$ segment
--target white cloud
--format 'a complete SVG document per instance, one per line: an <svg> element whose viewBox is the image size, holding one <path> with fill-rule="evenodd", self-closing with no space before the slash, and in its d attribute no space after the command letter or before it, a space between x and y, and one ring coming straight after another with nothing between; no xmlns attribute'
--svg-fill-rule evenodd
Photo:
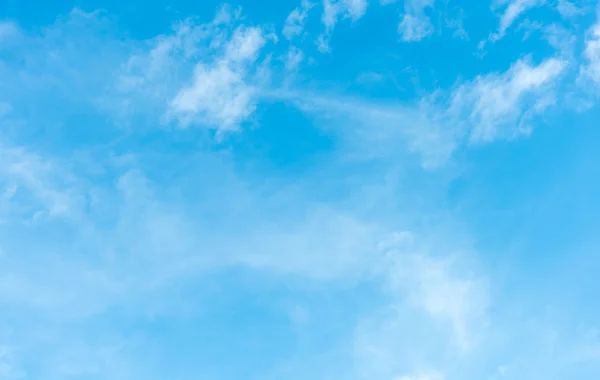
<svg viewBox="0 0 600 380"><path fill-rule="evenodd" d="M322 21L326 28L330 30L334 28L340 16L343 17L350 18L353 22L359 19L366 13L367 5L367 0L323 0L323 8Z"/></svg>
<svg viewBox="0 0 600 380"><path fill-rule="evenodd" d="M556 8L561 15L565 18L573 18L577 16L584 14L584 10L578 7L570 1L566 0L559 0L557 5Z"/></svg>
<svg viewBox="0 0 600 380"><path fill-rule="evenodd" d="M379 104L365 100L342 97L331 95L295 93L286 95L289 101L295 102L299 108L324 120L329 124L344 126L339 132L350 157L360 157L364 159L397 158L403 157L407 150L418 155L423 166L429 168L438 167L447 161L457 146L457 131L451 128L447 128L438 122L434 114L428 105L424 103L415 105ZM407 149L398 150L398 143L404 143Z"/></svg>
<svg viewBox="0 0 600 380"><path fill-rule="evenodd" d="M258 53L265 43L265 39L261 29L256 27L244 28L241 27L236 29L231 39L227 44L224 59L235 64L242 64L248 61L253 62L256 60Z"/></svg>
<svg viewBox="0 0 600 380"><path fill-rule="evenodd" d="M551 24L545 24L541 22L533 21L527 19L520 23L518 29L524 31L522 39L524 41L529 39L536 32L540 34L543 40L545 40L551 47L555 49L564 61L575 61L575 51L577 36L573 31L555 23Z"/></svg>
<svg viewBox="0 0 600 380"><path fill-rule="evenodd" d="M389 268L387 273L390 290L408 299L411 304L423 310L432 318L441 320L449 325L452 332L454 345L460 349L466 351L474 347L479 341L481 332L485 328L488 300L486 285L485 281L479 278L470 278L463 275L464 271L458 270L451 256L445 255L440 258L426 255L417 251L406 253L406 249L403 245L411 245L411 237L400 239L400 247L391 249L387 253Z"/></svg>
<svg viewBox="0 0 600 380"><path fill-rule="evenodd" d="M496 6L506 6L506 7L500 18L500 23L498 32L490 36L490 40L495 41L503 38L510 27L520 16L530 9L544 4L546 0L500 0L496 1Z"/></svg>
<svg viewBox="0 0 600 380"><path fill-rule="evenodd" d="M590 80L597 85L600 86L600 22L594 25L588 30L585 43L585 49L583 53L585 61L580 70L580 78L584 78Z"/></svg>
<svg viewBox="0 0 600 380"><path fill-rule="evenodd" d="M302 34L304 30L305 25L309 10L314 6L307 0L303 0L300 6L291 12L286 19L282 34L289 40L293 39L293 38Z"/></svg>
<svg viewBox="0 0 600 380"><path fill-rule="evenodd" d="M434 30L433 26L430 21L427 17L423 15L419 15L405 14L402 19L399 25L398 30L402 37L403 41L419 41L428 36L433 34Z"/></svg>
<svg viewBox="0 0 600 380"><path fill-rule="evenodd" d="M14 328L17 340L29 336L28 322L43 330L47 322L58 331L32 337L17 354L26 363L43 357L46 367L37 372L48 379L85 374L91 368L97 376L108 378L148 378L132 368L125 374L114 367L115 362L136 362L118 349L105 351L88 333L116 314L132 321L141 313L150 317L173 312L171 305L180 301L194 307L201 286L191 286L190 294L182 283L200 280L203 268L235 267L263 271L283 282L298 276L311 286L321 281L358 282L366 278L366 288L376 288L380 281L389 284L389 292L373 291L396 313L387 321L400 334L384 334L365 340L389 358L391 370L378 378L412 380L439 380L437 373L414 368L414 361L399 369L394 363L412 359L413 346L446 347L446 332L457 347L468 347L475 342L485 314L486 296L482 279L456 269L444 250L391 253L385 258L376 244L388 233L378 222L396 224L399 213L393 212L393 222L380 217L381 207L368 206L366 219L354 212L366 203L384 204L378 197L352 189L353 203L323 207L302 189L283 200L273 200L299 181L270 184L268 179L238 178L239 173L209 161L195 161L189 150L181 154L166 141L170 154L148 153L146 164L159 179L147 179L140 169L123 172L109 167L105 144L95 158L100 169L86 183L72 182L69 167L30 150L0 147L0 204L29 216L41 209L48 215L84 214L80 219L33 228L14 221L3 232L0 272L0 299L11 311L26 308L32 319ZM170 99L176 119L190 123L207 120L219 128L233 128L251 114L256 97L254 64L258 64L266 38L261 28L182 24L175 33L152 40L150 50L137 43L134 49L141 52L124 70L123 91L142 92L143 98L155 96L161 112ZM331 124L363 155L392 157L413 149L427 166L446 161L467 131L454 129L480 100L466 95L457 119L446 120L446 103L397 105L384 105L362 100L322 96L298 100L303 108L344 122ZM541 66L524 65L520 79L516 73L491 75L459 88L467 94L480 84L522 88L505 92L519 95L511 107L522 113L526 110L525 93L540 92L552 79L539 79ZM292 317L311 328L323 315L298 309ZM323 179L332 173L335 190L343 193L337 181L346 181L346 171L338 178L340 168L336 162L330 172L326 171L315 188L323 190ZM0 349L0 377L14 374L15 363ZM99 193L98 202L80 207L81 194ZM133 136L134 145L114 144L133 153L144 143ZM387 189L395 199L403 197L395 182ZM63 338L71 334L93 347ZM24 115L21 104L14 105L17 114ZM288 62L298 61L298 51L293 54ZM155 149L154 141L141 149ZM135 347L141 357L146 348ZM11 318L2 313L2 324ZM403 350L396 349L398 342L404 342ZM177 295L162 293L166 287ZM360 186L379 186L361 181ZM81 72L88 61L75 68ZM424 334L409 335L420 328ZM37 343L44 340L51 350ZM478 110L476 120L485 119ZM419 358L427 363L428 354Z"/></svg>
<svg viewBox="0 0 600 380"><path fill-rule="evenodd" d="M366 379L378 379L443 380L448 370L455 370L454 365L476 353L476 349L485 347L488 337L488 313L489 297L486 277L479 274L472 265L468 253L455 254L456 241L435 243L436 239L429 235L426 242L413 233L401 232L382 240L378 247L384 254L377 273L383 278L389 299L385 306L361 320L356 329L354 345L358 372Z"/></svg>
<svg viewBox="0 0 600 380"><path fill-rule="evenodd" d="M49 160L32 153L21 147L14 147L0 144L0 185L4 185L2 191L4 195L0 201L0 210L10 214L28 219L35 219L49 217L71 217L78 213L82 201L81 197L76 191L74 182L63 169Z"/></svg>
<svg viewBox="0 0 600 380"><path fill-rule="evenodd" d="M292 72L297 71L304 59L304 53L299 48L295 47L290 47L287 54L285 64L286 70Z"/></svg>
<svg viewBox="0 0 600 380"><path fill-rule="evenodd" d="M119 79L118 92L122 100L120 104L126 112L142 109L149 112L166 110L163 115L167 122L175 122L181 126L200 125L216 129L220 133L236 129L255 111L259 86L268 75L267 66L259 59L261 50L273 36L264 34L262 27L238 25L241 17L239 11L234 13L228 8L223 8L211 22L204 24L196 24L188 20L179 24L171 35L161 36L150 41L151 48L141 54L132 55L123 70Z"/></svg>
<svg viewBox="0 0 600 380"><path fill-rule="evenodd" d="M363 99L316 93L289 92L278 95L304 111L317 117L328 127L339 124L339 134L349 157L365 159L406 159L406 152L417 153L424 168L437 168L444 165L461 145L469 143L474 144L489 143L499 139L510 140L532 132L534 118L544 113L555 101L559 80L567 66L567 62L557 58L550 58L537 65L532 64L528 58L516 61L506 72L481 75L456 87L453 91L444 92L440 91L423 97L420 102L404 104L375 102ZM398 149L398 144L402 144L406 149Z"/></svg>
<svg viewBox="0 0 600 380"><path fill-rule="evenodd" d="M252 101L256 91L245 83L241 74L232 70L227 64L219 64L218 66L208 68L200 64L195 68L193 83L190 87L182 89L171 102L170 107L171 112L176 115L180 123L185 126L197 121L215 126L221 131L234 129L255 110L255 106Z"/></svg>
<svg viewBox="0 0 600 380"><path fill-rule="evenodd" d="M543 37L547 41L549 45L556 49L563 57L570 59L574 56L574 47L576 44L577 36L572 32L556 24L551 24L542 28Z"/></svg>
<svg viewBox="0 0 600 380"><path fill-rule="evenodd" d="M259 270L326 281L354 282L358 279L371 275L373 268L381 258L376 249L378 240L381 233L378 226L372 225L342 211L323 207L310 210L304 219L291 223L280 223L276 226L259 226L243 239L243 243L235 249L234 262Z"/></svg>
<svg viewBox="0 0 600 380"><path fill-rule="evenodd" d="M363 16L366 12L367 6L367 0L343 0L343 4L345 5L346 11L349 17L353 20L357 20Z"/></svg>
<svg viewBox="0 0 600 380"><path fill-rule="evenodd" d="M35 128L42 124L48 127L55 125L56 118L68 111L57 105L63 102L78 101L82 107L95 107L95 102L111 82L130 44L112 38L113 25L108 17L97 14L85 14L80 11L75 10L58 18L53 24L31 30L21 30L12 24L3 27L5 38L0 44L2 51L2 63L0 67L0 76L2 80L0 91L0 100L10 100L11 106L15 107L14 120L20 119L18 108L24 104L28 104L27 119L40 118L27 127ZM42 107L50 103L55 103L50 113ZM52 92L52 98L47 97L48 91ZM18 58L18 64L10 57ZM103 56L101 60L96 56Z"/></svg>
<svg viewBox="0 0 600 380"><path fill-rule="evenodd" d="M331 50L329 46L329 41L330 37L327 34L323 33L317 37L317 39L315 42L316 45L318 50L322 53L329 53Z"/></svg>
<svg viewBox="0 0 600 380"><path fill-rule="evenodd" d="M321 19L326 31L319 36L316 43L320 52L329 52L329 40L337 22L340 17L349 18L353 21L356 21L366 14L367 4L368 6L367 0L323 0L323 11Z"/></svg>
<svg viewBox="0 0 600 380"><path fill-rule="evenodd" d="M226 46L224 55L211 64L198 63L194 69L193 80L191 85L180 90L170 103L169 112L177 118L181 124L185 126L195 123L214 125L221 132L238 128L239 124L251 115L255 108L255 99L256 91L251 84L247 84L247 76L252 70L249 66L256 62L257 54L265 43L261 28L238 28Z"/></svg>
<svg viewBox="0 0 600 380"><path fill-rule="evenodd" d="M34 224L23 224L16 218L9 219L7 225L15 236L12 240L2 236L7 251L0 259L0 300L15 309L24 308L37 311L41 318L62 321L76 319L83 320L112 306L143 300L145 292L159 288L165 283L173 280L172 274L191 269L189 265L185 265L186 256L194 252L194 234L188 229L188 221L171 207L164 207L163 202L153 192L152 184L138 171L129 171L106 186L88 184L84 189L86 193L96 192L99 196L74 218L58 224L46 219ZM50 186L61 173L54 174L45 178ZM33 240L26 239L32 234L38 237ZM101 165L109 166L106 161L99 160ZM51 227L51 234L43 232Z"/></svg>
<svg viewBox="0 0 600 380"><path fill-rule="evenodd" d="M448 113L456 120L466 120L470 126L470 132L469 139L471 143L490 142L499 138L510 139L530 132L532 127L529 123L532 117L541 113L554 102L556 81L566 68L567 62L554 58L550 58L535 66L531 65L527 60L518 60L507 72L500 74L490 74L478 77L474 80L457 88L452 95L451 103Z"/></svg>
<svg viewBox="0 0 600 380"><path fill-rule="evenodd" d="M116 80L115 94L108 94L109 102L114 96L119 100L116 105L117 111L126 115L147 112L153 112L155 117L163 113L168 103L183 86L184 79L193 68L197 60L208 59L214 55L216 51L222 49L227 37L227 27L234 16L226 9L222 9L212 22L198 25L190 20L186 20L177 24L171 34L160 35L146 42L145 46L130 56L122 67Z"/></svg>
<svg viewBox="0 0 600 380"><path fill-rule="evenodd" d="M434 0L407 0L404 4L404 10L405 12L399 25L398 30L401 35L403 40L408 42L421 40L429 36L434 33L434 27L429 18L425 13L426 8L433 8L434 4Z"/></svg>
<svg viewBox="0 0 600 380"><path fill-rule="evenodd" d="M446 17L445 23L448 28L453 31L453 37L465 40L469 40L469 33L465 30L464 25L464 11L461 9L457 15L453 17Z"/></svg>
<svg viewBox="0 0 600 380"><path fill-rule="evenodd" d="M337 21L338 14L340 11L338 3L333 0L323 0L323 11L321 19L327 30L334 28Z"/></svg>

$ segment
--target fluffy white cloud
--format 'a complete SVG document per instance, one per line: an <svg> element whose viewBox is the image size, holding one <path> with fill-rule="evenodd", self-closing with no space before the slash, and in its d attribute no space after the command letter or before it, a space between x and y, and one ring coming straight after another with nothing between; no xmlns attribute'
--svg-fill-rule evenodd
<svg viewBox="0 0 600 380"><path fill-rule="evenodd" d="M585 49L583 53L585 61L581 68L581 77L588 79L595 83L596 85L600 85L600 22L591 27L588 31L585 43Z"/></svg>
<svg viewBox="0 0 600 380"><path fill-rule="evenodd" d="M217 66L208 68L200 64L195 69L193 82L191 86L181 90L171 102L170 109L177 117L182 125L186 126L197 121L213 125L222 130L227 130L236 128L238 124L249 116L255 109L253 102L254 90L245 83L241 74L233 70L226 64L221 63Z"/></svg>
<svg viewBox="0 0 600 380"><path fill-rule="evenodd" d="M404 14L398 28L399 33L404 41L418 41L434 33L434 27L429 18L425 13L426 8L433 8L434 4L434 0L409 0L404 2Z"/></svg>
<svg viewBox="0 0 600 380"><path fill-rule="evenodd" d="M504 11L501 16L499 28L497 33L491 35L490 39L494 41L500 39L505 36L506 32L515 21L524 13L528 10L537 6L544 4L546 0L496 0L496 6L505 7Z"/></svg>
<svg viewBox="0 0 600 380"><path fill-rule="evenodd" d="M470 128L469 139L471 143L489 142L499 138L509 139L524 134L528 134L531 130L530 122L532 117L542 112L549 106L554 103L556 81L560 77L567 65L565 61L551 57L538 65L532 65L526 60L519 60L505 73L479 76L472 81L461 86L454 91L448 113L454 120L463 120L467 122Z"/></svg>
<svg viewBox="0 0 600 380"><path fill-rule="evenodd" d="M150 49L140 54L132 55L123 69L119 79L117 91L122 100L119 106L127 112L138 112L139 109L164 112L164 120L177 123L181 126L201 125L216 129L220 133L238 128L255 110L258 84L264 81L267 66L259 59L262 48L273 36L265 34L261 27L240 25L240 14L224 7L210 23L197 24L189 20L180 23L170 35L160 36L150 41Z"/></svg>
<svg viewBox="0 0 600 380"><path fill-rule="evenodd" d="M266 42L261 29L240 27L234 32L233 36L226 46L224 55L211 64L198 63L194 70L192 84L180 90L170 103L170 113L176 117L182 125L186 126L194 122L213 125L221 131L234 129L254 111L256 90L246 82L246 77L252 69L250 66L256 62L258 53Z"/></svg>
<svg viewBox="0 0 600 380"><path fill-rule="evenodd" d="M287 17L285 23L282 33L287 39L291 39L302 34L304 30L305 25L309 10L314 6L307 0L303 0L300 6L292 11Z"/></svg>

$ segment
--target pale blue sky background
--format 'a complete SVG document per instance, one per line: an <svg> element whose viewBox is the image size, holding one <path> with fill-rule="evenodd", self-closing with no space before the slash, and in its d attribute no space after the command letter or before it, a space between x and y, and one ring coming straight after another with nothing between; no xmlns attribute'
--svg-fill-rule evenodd
<svg viewBox="0 0 600 380"><path fill-rule="evenodd" d="M0 7L0 379L91 379L198 380L226 379L471 380L597 379L600 371L600 51L600 22L596 0L502 0L482 1L425 0L201 1L1 1Z"/></svg>

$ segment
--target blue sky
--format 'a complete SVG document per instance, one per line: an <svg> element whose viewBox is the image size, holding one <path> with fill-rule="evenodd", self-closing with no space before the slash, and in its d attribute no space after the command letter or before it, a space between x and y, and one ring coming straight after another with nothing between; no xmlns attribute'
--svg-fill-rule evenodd
<svg viewBox="0 0 600 380"><path fill-rule="evenodd" d="M257 2L181 1L2 1L0 9L0 379L163 380L232 379L465 380L596 379L600 369L600 165L600 107L600 9L597 1L537 0L454 1L450 0L294 0Z"/></svg>

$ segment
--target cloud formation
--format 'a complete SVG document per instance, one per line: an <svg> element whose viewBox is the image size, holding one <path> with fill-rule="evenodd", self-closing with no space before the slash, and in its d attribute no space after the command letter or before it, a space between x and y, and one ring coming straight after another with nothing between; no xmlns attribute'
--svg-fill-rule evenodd
<svg viewBox="0 0 600 380"><path fill-rule="evenodd" d="M169 107L170 114L177 118L181 125L185 126L195 123L204 123L216 126L221 131L236 129L239 124L251 115L255 108L255 91L245 78L248 74L249 66L256 62L257 56L265 41L261 30L257 28L237 28L227 43L223 56L216 59L214 64L210 65L199 63L195 66L191 85L180 90L172 100Z"/></svg>
<svg viewBox="0 0 600 380"><path fill-rule="evenodd" d="M554 103L556 83L568 64L560 59L550 58L537 65L533 65L525 60L520 60L513 64L509 70L501 74L491 74L480 76L456 89L453 94L449 110L449 114L460 119L464 117L472 128L469 134L469 142L474 143L490 142L498 138L509 139L530 133L532 128L530 124L531 118L543 112Z"/></svg>
<svg viewBox="0 0 600 380"><path fill-rule="evenodd" d="M434 7L434 0L410 0L404 2L404 14L398 28L398 30L403 40L408 42L415 41L419 41L433 34L434 32L434 27L430 19L426 14L426 10Z"/></svg>
<svg viewBox="0 0 600 380"><path fill-rule="evenodd" d="M497 7L504 7L504 10L500 18L499 28L497 32L489 37L493 41L501 40L505 35L507 31L518 18L528 10L541 5L545 3L545 0L496 0L494 4Z"/></svg>
<svg viewBox="0 0 600 380"><path fill-rule="evenodd" d="M220 133L237 129L253 112L256 106L257 91L255 87L262 80L259 59L261 50L270 39L260 27L239 25L239 14L226 7L221 9L213 21L205 24L199 24L192 20L187 20L176 26L173 34L159 37L150 42L151 47L148 52L131 56L120 78L119 91L126 96L126 104L130 103L129 93L135 99L142 95L141 101L151 100L168 103L168 107L165 111L166 120L175 122L181 126L201 125L216 129ZM188 74L192 80L187 79Z"/></svg>
<svg viewBox="0 0 600 380"><path fill-rule="evenodd" d="M323 0L323 10L321 20L325 28L325 32L320 35L317 40L317 47L320 52L329 52L329 40L340 17L349 19L354 22L361 18L366 12L368 3L367 0Z"/></svg>
<svg viewBox="0 0 600 380"><path fill-rule="evenodd" d="M562 59L550 58L537 65L532 64L529 59L517 60L506 72L484 74L458 85L451 91L444 93L437 92L429 95L416 104L375 103L355 98L328 96L322 97L307 93L288 94L304 111L341 123L353 123L351 131L341 131L353 154L370 158L386 155L397 149L398 141L403 141L408 150L418 154L424 167L433 168L445 165L451 158L455 151L465 144L482 144L500 140L511 140L531 133L533 120L554 104L559 81L568 64Z"/></svg>
<svg viewBox="0 0 600 380"><path fill-rule="evenodd" d="M300 6L294 9L286 18L284 27L281 33L289 40L301 35L304 31L306 21L310 10L314 5L307 0L303 0Z"/></svg>
<svg viewBox="0 0 600 380"><path fill-rule="evenodd" d="M562 105L569 94L586 96L570 79L577 77L590 87L597 87L597 24L584 35L568 25L543 29L555 52L533 34L525 45L476 57L471 41L431 39L424 44L398 43L397 16L379 8L366 23L356 23L350 37L337 28L341 19L360 20L366 13L368 1L324 1L324 43L335 29L341 43L332 54L319 55L303 40L322 31L306 22L311 4L304 2L288 15L259 7L248 13L224 5L211 20L168 11L148 29L128 23L126 15L75 10L42 27L34 19L0 23L0 379L38 379L93 378L162 380L166 378L331 379L459 380L522 377L593 379L598 372L597 310L583 289L597 289L597 239L580 232L595 229L594 178L597 109L586 115L572 114ZM403 38L416 42L433 32L433 1L405 2ZM532 3L510 3L503 21L505 35ZM478 7L464 4L471 28L479 18ZM551 123L541 138L530 132ZM510 144L511 139L529 137L527 144ZM278 43L275 30L291 42ZM213 14L215 9L201 8L199 14Z"/></svg>
<svg viewBox="0 0 600 380"><path fill-rule="evenodd" d="M588 30L585 42L585 49L583 53L585 61L581 68L581 76L592 81L597 85L600 85L600 23L597 23Z"/></svg>

